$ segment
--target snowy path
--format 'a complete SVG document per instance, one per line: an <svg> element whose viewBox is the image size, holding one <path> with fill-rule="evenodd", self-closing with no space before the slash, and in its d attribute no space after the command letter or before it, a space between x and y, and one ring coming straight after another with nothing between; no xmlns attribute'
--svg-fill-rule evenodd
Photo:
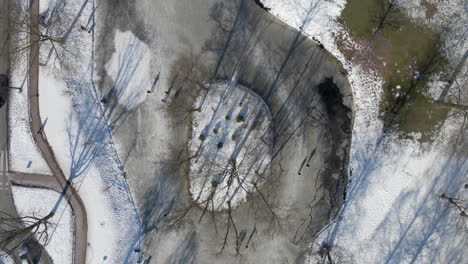
<svg viewBox="0 0 468 264"><path fill-rule="evenodd" d="M74 188L65 177L63 172L56 159L53 151L43 132L34 136L35 141L51 172L60 185L74 211L75 219L75 246L74 263L84 263L86 258L87 238L87 220L85 207L80 197ZM42 131L42 120L40 116L39 105L39 45L31 45L30 52L30 56L29 85L28 89L29 95L29 109L31 120L31 131ZM39 9L39 0L33 0L30 9L32 27L38 27ZM38 38L33 33L30 38Z"/></svg>

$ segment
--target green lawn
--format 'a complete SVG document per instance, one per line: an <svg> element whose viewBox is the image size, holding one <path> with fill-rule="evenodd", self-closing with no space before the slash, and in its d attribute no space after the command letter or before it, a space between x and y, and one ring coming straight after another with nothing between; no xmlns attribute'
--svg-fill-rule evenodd
<svg viewBox="0 0 468 264"><path fill-rule="evenodd" d="M349 0L339 20L347 29L353 38L367 47L366 54L360 54L351 50L342 50L348 58L368 65L369 69L378 71L385 81L384 88L384 96L381 108L386 125L393 128L398 128L404 135L413 132L421 132L424 140L429 140L432 132L436 126L446 118L449 109L435 107L431 100L424 95L427 88L427 82L432 74L441 72L446 62L441 55L433 56L441 44L440 34L431 29L413 22L397 9L388 13L384 25L378 32L374 33L380 22L379 18L383 17L388 7L385 0ZM414 76L418 73L423 73L417 81Z"/></svg>

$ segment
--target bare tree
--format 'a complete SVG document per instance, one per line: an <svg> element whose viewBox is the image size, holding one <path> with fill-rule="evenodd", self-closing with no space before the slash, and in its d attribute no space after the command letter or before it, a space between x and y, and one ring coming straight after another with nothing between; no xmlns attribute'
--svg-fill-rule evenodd
<svg viewBox="0 0 468 264"><path fill-rule="evenodd" d="M80 60L84 46L83 38L83 34L87 34L84 30L77 29L78 18L83 14L79 13L74 15L75 10L63 1L58 1L53 4L47 12L39 14L38 6L30 4L30 1L11 1L8 19L9 27L9 41L10 53L14 59L20 59L25 56L33 57L37 56L40 60L41 65L51 63L62 68L71 69L75 66L76 62ZM39 54L28 54L31 52L35 52L36 46L40 50ZM88 1L84 1L82 7L83 9Z"/></svg>
<svg viewBox="0 0 468 264"><path fill-rule="evenodd" d="M186 121L194 111L199 111L201 107L194 104L197 97L202 93L207 93L209 88L208 82L208 69L200 61L200 57L190 55L181 57L174 63L174 67L171 69L169 81L170 81L168 90L164 91L165 95L162 101L167 104L170 111L175 114L177 120L181 118Z"/></svg>
<svg viewBox="0 0 468 264"><path fill-rule="evenodd" d="M421 61L418 61L413 70L413 75L406 90L393 100L386 107L386 115L384 118L385 131L387 131L396 124L401 115L402 110L410 104L414 99L416 94L422 91L426 88L425 83L427 83L431 75L439 70L443 61L442 44L438 38L429 43L431 46L431 53L428 57Z"/></svg>
<svg viewBox="0 0 468 264"><path fill-rule="evenodd" d="M395 0L384 0L377 12L372 18L371 21L374 25L371 38L372 38L384 29L387 28L394 28L400 25L400 20L397 15L398 11L397 5Z"/></svg>
<svg viewBox="0 0 468 264"><path fill-rule="evenodd" d="M468 217L468 208L463 204L464 202L467 203L464 200L448 196L444 193L440 195L441 200L442 199L444 199L448 201L450 207L454 207L460 212L460 216L464 217Z"/></svg>
<svg viewBox="0 0 468 264"><path fill-rule="evenodd" d="M47 245L50 239L49 230L51 226L50 220L54 215L53 211L43 217L31 216L17 217L4 212L0 212L0 222L1 226L0 233L0 247L6 254L11 255L24 245L23 244L32 239L35 239L44 246Z"/></svg>
<svg viewBox="0 0 468 264"><path fill-rule="evenodd" d="M54 50L57 55L59 54L57 46L63 47L65 41L60 33L56 29L54 26L63 22L61 16L55 15L49 19L47 27L39 25L39 19L31 12L34 12L29 5L22 5L22 3L14 3L10 11L9 24L10 34L12 38L10 42L10 53L25 53L29 52L30 48L37 45L47 44Z"/></svg>
<svg viewBox="0 0 468 264"><path fill-rule="evenodd" d="M338 246L325 243L320 247L320 248L318 253L320 257L324 261L320 263L335 264L339 264L343 263L350 264L355 263L353 256L343 248Z"/></svg>
<svg viewBox="0 0 468 264"><path fill-rule="evenodd" d="M399 12L398 7L395 0L383 0L378 10L372 16L370 21L372 25L371 35L370 36L368 42L364 47L362 51L353 50L350 57L353 58L355 53L362 54L366 54L368 48L372 46L374 40L384 29L391 28L397 28L401 23L401 19L398 14Z"/></svg>

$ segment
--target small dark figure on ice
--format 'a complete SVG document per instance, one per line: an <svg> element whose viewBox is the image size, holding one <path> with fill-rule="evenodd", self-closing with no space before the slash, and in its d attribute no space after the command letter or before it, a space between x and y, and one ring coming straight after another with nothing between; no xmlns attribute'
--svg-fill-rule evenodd
<svg viewBox="0 0 468 264"><path fill-rule="evenodd" d="M271 8L265 7L261 1L259 0L254 0L257 5L261 8L268 12L269 10L270 12Z"/></svg>

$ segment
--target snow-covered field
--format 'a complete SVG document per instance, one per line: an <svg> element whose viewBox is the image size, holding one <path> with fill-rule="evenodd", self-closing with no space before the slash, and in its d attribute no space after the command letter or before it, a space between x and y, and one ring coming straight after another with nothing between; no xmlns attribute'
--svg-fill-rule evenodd
<svg viewBox="0 0 468 264"><path fill-rule="evenodd" d="M452 143L447 135L458 132L459 121L454 118L447 121L443 129L444 136L432 146L423 146L408 140L400 140L391 136L385 139L375 148L362 153L363 159L353 160L353 174L348 191L348 197L337 221L326 228L319 236L314 245L316 252L323 242L338 248L332 252L337 261L354 261L354 263L462 263L467 256L466 221L455 208L449 206L448 201L440 198L441 194L465 199L468 197L464 188L468 167L465 156L452 153Z"/></svg>
<svg viewBox="0 0 468 264"><path fill-rule="evenodd" d="M13 91L10 95L8 107L9 107L9 162L10 170L14 171L45 174L51 174L51 173L47 165L40 152L36 146L33 137L35 133L31 133L29 122L29 117L27 97L27 85L24 85L22 92ZM24 71L22 74L15 70L16 71L12 71L12 85L13 85L26 75Z"/></svg>
<svg viewBox="0 0 468 264"><path fill-rule="evenodd" d="M466 235L466 222L454 208L450 208L447 201L438 197L443 193L452 197L467 198L463 186L467 179L468 167L465 154L454 154L453 145L459 145L458 150L466 148L466 143L456 135L467 132L460 130L464 116L454 114L443 126L435 143L429 146L397 138L393 135L382 136L382 122L378 119L382 80L373 73L363 72L358 65L354 65L346 61L338 49L334 37L337 32L346 33L336 20L345 4L344 0L327 1L323 0L263 0L264 5L272 8L271 12L295 28L302 27L304 33L317 39L341 61L349 73L349 78L353 88L356 113L351 154L351 167L352 171L348 188L347 199L336 220L321 231L312 247L309 263L326 261L325 255L321 258L318 252L324 244L331 247L331 255L336 263L463 263L468 256L468 241ZM455 4L451 6L453 13L463 6ZM462 3L464 1L441 1L447 3Z"/></svg>
<svg viewBox="0 0 468 264"><path fill-rule="evenodd" d="M51 224L49 235L49 243L44 247L55 263L72 263L73 245L73 218L70 206L66 203L61 203L58 208L54 216L49 220ZM45 189L21 187L13 185L12 190L14 201L19 215L22 217L28 216L43 217L49 214L54 207L55 203L58 201L60 194L54 191ZM43 243L43 241L38 242Z"/></svg>
<svg viewBox="0 0 468 264"><path fill-rule="evenodd" d="M102 96L94 85L93 31L80 30L81 25L93 30L95 1L72 1L64 3L57 0L58 8L63 8L61 25L52 24L52 32L65 32L66 44L58 49L59 55L50 51L51 46L44 42L41 48L41 60L39 85L41 118L49 120L43 129L66 176L73 180L73 184L82 198L87 212L88 234L87 263L100 263L104 260L109 263L133 262L138 256L133 250L139 246L138 216L133 203L133 199L128 188L122 166L114 146L112 136L112 127L108 124L111 113L115 114L116 105L100 104ZM124 52L133 48L133 55L140 54L140 59L144 61L144 46L134 37L122 32L122 38L126 39L125 46L118 40L122 47L116 51L115 59L116 65L111 65L109 69L121 79L119 94L134 96L136 90L128 91L128 71L143 70L144 63L130 64L128 56L123 56ZM46 12L56 6L51 5L47 8L40 8ZM134 106L142 100L137 101L129 106ZM61 60L60 55L67 59Z"/></svg>
<svg viewBox="0 0 468 264"><path fill-rule="evenodd" d="M206 97L204 93L200 95L194 107L202 104L200 112L196 111L193 115L193 127L191 140L189 141L190 157L195 157L190 160L190 190L194 200L202 206L217 210L226 209L230 206L234 207L245 200L248 192L254 189L253 183L261 185L260 175L264 175L271 162L272 130L271 131L272 120L268 106L264 103L262 98L254 94L250 90L239 85L234 82L220 82L211 85Z"/></svg>
<svg viewBox="0 0 468 264"><path fill-rule="evenodd" d="M9 131L9 162L10 170L22 172L31 172L45 174L50 174L50 171L34 142L33 136L36 134L30 131L30 122L28 103L28 77L27 79L28 52L24 51L22 52L11 54L10 78L11 86L23 88L20 90L12 90L10 94L8 107L9 107L8 121ZM20 47L27 45L25 32L21 33L12 34L12 40ZM27 1L21 1L25 10L27 7Z"/></svg>
<svg viewBox="0 0 468 264"><path fill-rule="evenodd" d="M107 197L101 192L105 187L99 173L93 165L93 160L87 161L88 157L83 154L90 150L82 146L85 139L81 139L77 132L78 126L75 119L72 119L73 113L72 103L73 95L63 80L54 76L53 71L44 66L40 68L40 88L41 97L40 104L41 118L49 118L49 125L44 128L44 131L64 172L66 177L73 175L77 178L74 181L76 187L85 204L88 218L88 240L90 244L89 248L90 252L100 252L94 254L112 255L115 238L114 232L118 228L112 218L112 212L110 203ZM56 111L58 105L62 111ZM74 147L78 148L74 153ZM78 155L72 159L72 155ZM103 256L97 257L95 259L99 259ZM78 143L73 141L78 139ZM88 254L88 258L93 257ZM53 104L49 102L58 102Z"/></svg>

